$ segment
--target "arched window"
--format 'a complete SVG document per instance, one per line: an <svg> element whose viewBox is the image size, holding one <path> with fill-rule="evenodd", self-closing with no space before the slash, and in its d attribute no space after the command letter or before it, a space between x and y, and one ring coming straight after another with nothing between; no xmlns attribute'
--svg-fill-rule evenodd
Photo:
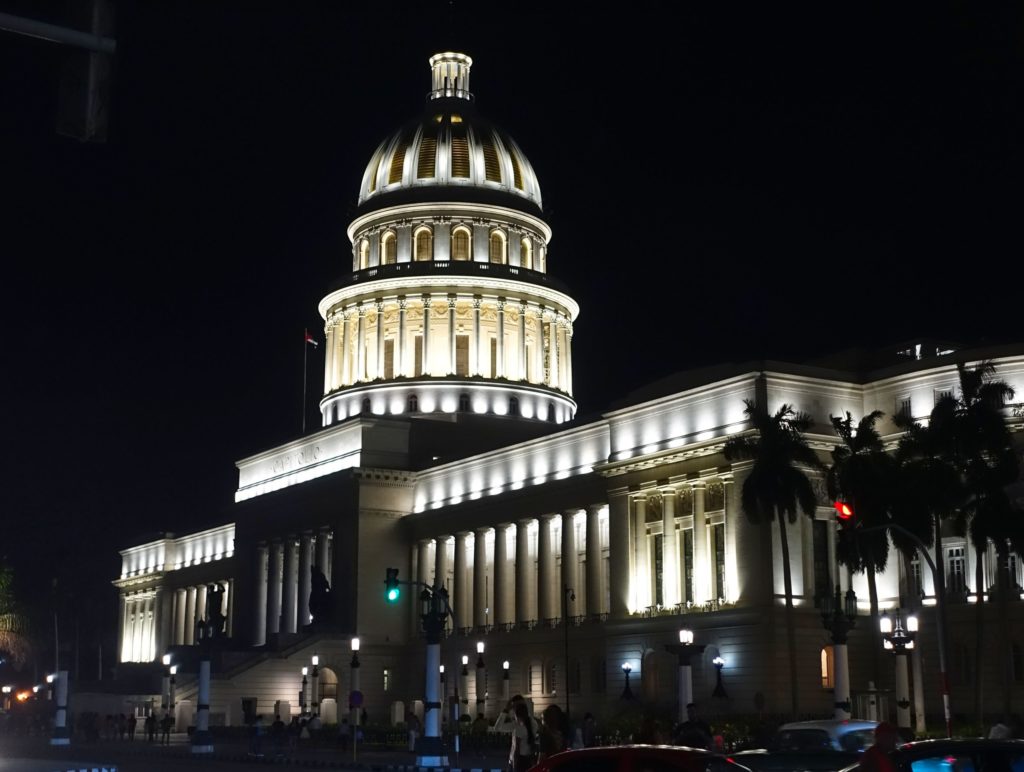
<svg viewBox="0 0 1024 772"><path fill-rule="evenodd" d="M459 412L469 412L471 408L470 399L469 395L466 393L461 393L459 397Z"/></svg>
<svg viewBox="0 0 1024 772"><path fill-rule="evenodd" d="M396 234L392 231L386 231L381 238L381 264L393 264L397 262L397 241Z"/></svg>
<svg viewBox="0 0 1024 772"><path fill-rule="evenodd" d="M520 410L519 401L517 397L511 397L509 400L509 415L514 416L520 416Z"/></svg>
<svg viewBox="0 0 1024 772"><path fill-rule="evenodd" d="M451 256L453 260L461 260L465 261L471 259L470 248L470 232L468 228L464 227L456 227L452 232Z"/></svg>
<svg viewBox="0 0 1024 772"><path fill-rule="evenodd" d="M506 248L506 239L505 235L502 231L496 230L491 232L489 240L489 259L491 263L504 264L507 262Z"/></svg>
<svg viewBox="0 0 1024 772"><path fill-rule="evenodd" d="M410 394L407 399L407 412L412 413L419 412L418 401L418 397L414 394Z"/></svg>
<svg viewBox="0 0 1024 772"><path fill-rule="evenodd" d="M359 256L358 270L366 269L369 265L369 259L370 245L368 239L361 239L358 252Z"/></svg>
<svg viewBox="0 0 1024 772"><path fill-rule="evenodd" d="M520 265L525 268L529 269L533 269L533 254L532 243L530 239L526 237L521 239L520 246Z"/></svg>
<svg viewBox="0 0 1024 772"><path fill-rule="evenodd" d="M834 688L834 671L833 648L830 644L822 648L820 654L820 670L821 684L822 688L829 689Z"/></svg>
<svg viewBox="0 0 1024 772"><path fill-rule="evenodd" d="M426 227L421 227L415 231L415 261L427 261L431 260L433 256L432 233L430 229Z"/></svg>

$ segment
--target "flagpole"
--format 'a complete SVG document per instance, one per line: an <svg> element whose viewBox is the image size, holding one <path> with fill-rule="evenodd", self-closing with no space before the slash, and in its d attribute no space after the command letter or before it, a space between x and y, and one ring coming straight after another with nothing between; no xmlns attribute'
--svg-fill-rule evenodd
<svg viewBox="0 0 1024 772"><path fill-rule="evenodd" d="M303 372L302 414L302 436L306 431L306 409L307 387L307 370L308 348L309 344L308 339L308 329L303 344L304 357Z"/></svg>

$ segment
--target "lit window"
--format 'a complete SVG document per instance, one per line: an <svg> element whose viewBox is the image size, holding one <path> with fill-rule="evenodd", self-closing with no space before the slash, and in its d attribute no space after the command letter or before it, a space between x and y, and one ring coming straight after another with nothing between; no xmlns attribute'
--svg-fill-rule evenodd
<svg viewBox="0 0 1024 772"><path fill-rule="evenodd" d="M423 227L416 231L415 240L415 259L418 261L428 261L432 259L433 254L432 237L432 233L429 228Z"/></svg>
<svg viewBox="0 0 1024 772"><path fill-rule="evenodd" d="M452 233L452 259L465 261L470 259L470 233L467 227L456 227Z"/></svg>
<svg viewBox="0 0 1024 772"><path fill-rule="evenodd" d="M822 688L830 689L834 687L834 669L833 646L826 646L821 649L820 658L820 672Z"/></svg>
<svg viewBox="0 0 1024 772"><path fill-rule="evenodd" d="M370 247L368 239L361 239L359 247L359 262L358 269L366 269L369 265L369 251Z"/></svg>
<svg viewBox="0 0 1024 772"><path fill-rule="evenodd" d="M397 239L395 233L391 231L386 231L381 238L382 264L393 264L397 262Z"/></svg>
<svg viewBox="0 0 1024 772"><path fill-rule="evenodd" d="M533 256L532 243L530 239L525 237L521 240L520 247L520 263L522 267L529 269L533 269Z"/></svg>
<svg viewBox="0 0 1024 772"><path fill-rule="evenodd" d="M489 258L491 263L504 264L506 261L506 238L504 233L496 230L490 234L489 245Z"/></svg>

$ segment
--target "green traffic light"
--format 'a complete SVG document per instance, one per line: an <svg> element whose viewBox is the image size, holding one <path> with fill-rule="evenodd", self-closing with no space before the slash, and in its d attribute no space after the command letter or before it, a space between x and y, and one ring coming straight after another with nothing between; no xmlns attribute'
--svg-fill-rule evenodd
<svg viewBox="0 0 1024 772"><path fill-rule="evenodd" d="M397 587L393 587L388 590L386 595L388 602L394 603L399 599L400 593L399 589Z"/></svg>

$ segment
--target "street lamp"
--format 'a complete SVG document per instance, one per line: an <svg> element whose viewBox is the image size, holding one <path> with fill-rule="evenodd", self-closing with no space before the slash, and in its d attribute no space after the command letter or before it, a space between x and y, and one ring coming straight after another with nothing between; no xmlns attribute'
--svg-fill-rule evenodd
<svg viewBox="0 0 1024 772"><path fill-rule="evenodd" d="M633 699L633 694L630 685L630 674L632 670L632 665L627 661L622 663L621 668L624 675L625 682L621 698L624 700L628 700Z"/></svg>
<svg viewBox="0 0 1024 772"><path fill-rule="evenodd" d="M692 630L679 629L679 643L665 644L666 651L678 655L678 721L682 722L686 720L686 706L693 702L691 657L695 655L701 655L707 646L693 644L694 635Z"/></svg>
<svg viewBox="0 0 1024 772"><path fill-rule="evenodd" d="M485 645L483 641L479 641L476 646L478 656L476 664L476 708L478 716L485 713L486 705L486 673L483 655Z"/></svg>
<svg viewBox="0 0 1024 772"><path fill-rule="evenodd" d="M311 658L312 669L311 672L310 698L310 711L312 716L319 716L319 693L318 689L319 683L319 656L314 653Z"/></svg>
<svg viewBox="0 0 1024 772"><path fill-rule="evenodd" d="M833 647L834 691L834 718L840 720L848 720L851 716L850 685L847 643L849 631L855 627L857 612L857 596L851 588L847 590L844 597L838 584L833 593L823 592L819 597L823 627L830 632Z"/></svg>
<svg viewBox="0 0 1024 772"><path fill-rule="evenodd" d="M502 694L503 704L507 705L510 698L510 662L506 660L502 662L503 674L503 679Z"/></svg>
<svg viewBox="0 0 1024 772"><path fill-rule="evenodd" d="M170 679L170 673L171 655L169 653L162 655L162 664L166 667L162 682L161 709L166 713L169 707Z"/></svg>
<svg viewBox="0 0 1024 772"><path fill-rule="evenodd" d="M352 653L350 664L350 671L351 689L349 698L350 718L353 746L353 762L357 757L357 750L360 720L360 708L362 704L362 695L360 689L360 663L358 655L361 643L359 638L354 636L350 641L350 649Z"/></svg>
<svg viewBox="0 0 1024 772"><path fill-rule="evenodd" d="M460 715L468 715L468 688L469 684L468 661L468 655L462 655L461 660L462 667L461 672L461 689L462 693L461 698Z"/></svg>
<svg viewBox="0 0 1024 772"><path fill-rule="evenodd" d="M563 608L562 619L564 631L564 654L565 676L566 721L568 724L570 712L569 680L570 672L569 645L569 607L570 601L574 602L576 598L574 590L566 585L563 585Z"/></svg>
<svg viewBox="0 0 1024 772"><path fill-rule="evenodd" d="M178 667L177 665L171 665L169 669L170 676L169 681L168 704L168 708L173 722L172 726L176 725L175 707L176 705L176 675Z"/></svg>
<svg viewBox="0 0 1024 772"><path fill-rule="evenodd" d="M301 669L302 678L299 696L300 715L305 715L306 702L306 698L308 667L303 666Z"/></svg>
<svg viewBox="0 0 1024 772"><path fill-rule="evenodd" d="M716 656L712 661L712 663L716 669L716 686L711 696L718 698L727 698L722 679L722 670L725 664L725 660L720 656Z"/></svg>
<svg viewBox="0 0 1024 772"><path fill-rule="evenodd" d="M894 613L894 618L890 618L887 614L883 614L879 621L880 629L883 639L883 647L894 654L896 662L897 710L897 725L901 728L910 729L910 710L908 660L915 647L915 639L918 628L918 618L913 615L907 616L905 625L898 607Z"/></svg>

